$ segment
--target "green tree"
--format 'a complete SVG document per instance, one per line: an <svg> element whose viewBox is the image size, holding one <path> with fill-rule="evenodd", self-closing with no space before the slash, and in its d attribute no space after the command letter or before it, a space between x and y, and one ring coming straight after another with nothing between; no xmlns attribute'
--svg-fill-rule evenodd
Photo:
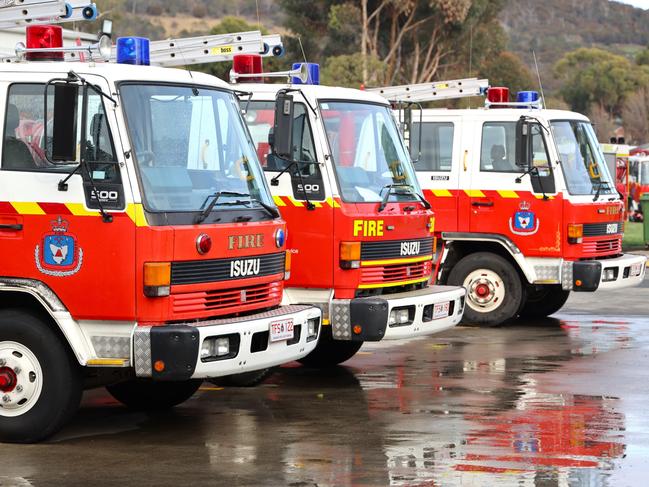
<svg viewBox="0 0 649 487"><path fill-rule="evenodd" d="M348 55L332 56L328 57L322 68L321 79L322 84L328 85L358 88L363 84L362 67L362 61L360 52ZM374 72L380 73L384 70L385 64L379 60L373 57L369 59L368 66ZM385 84L385 79L378 78L378 84Z"/></svg>
<svg viewBox="0 0 649 487"><path fill-rule="evenodd" d="M583 113L588 113L592 103L597 105L612 115L619 115L626 97L630 93L636 91L642 86L646 85L649 79L644 68L640 69L625 58L597 48L581 48L568 53L555 64L554 69L555 75L562 84L560 92L565 101L570 105L573 110Z"/></svg>
<svg viewBox="0 0 649 487"><path fill-rule="evenodd" d="M488 78L491 86L506 86L514 93L524 90L529 90L535 88L537 84L533 79L531 73L517 55L508 51L504 51L485 63L480 70L480 76Z"/></svg>

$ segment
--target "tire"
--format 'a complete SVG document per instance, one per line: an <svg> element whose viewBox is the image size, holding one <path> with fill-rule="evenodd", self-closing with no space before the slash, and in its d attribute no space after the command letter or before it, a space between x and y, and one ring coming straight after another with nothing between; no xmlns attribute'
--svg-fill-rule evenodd
<svg viewBox="0 0 649 487"><path fill-rule="evenodd" d="M484 326L496 326L516 317L525 299L525 289L522 284L520 276L510 262L498 255L488 252L477 252L464 257L452 268L449 275L448 284L462 286L467 289L463 323Z"/></svg>
<svg viewBox="0 0 649 487"><path fill-rule="evenodd" d="M318 343L315 349L305 357L298 361L307 367L320 368L331 367L342 363L353 357L359 350L364 342L360 341L350 341L334 340L332 336L332 326L323 326Z"/></svg>
<svg viewBox="0 0 649 487"><path fill-rule="evenodd" d="M127 381L107 386L106 389L114 398L130 409L139 410L159 410L168 409L182 403L190 398L198 389L202 385L202 380L193 380L177 382L160 382L144 379L132 379Z"/></svg>
<svg viewBox="0 0 649 487"><path fill-rule="evenodd" d="M40 441L57 432L77 411L80 403L83 386L82 370L61 337L45 322L39 316L24 310L11 309L0 312L0 375L4 385L0 391L0 440L4 442L23 443L32 443Z"/></svg>
<svg viewBox="0 0 649 487"><path fill-rule="evenodd" d="M553 314L560 310L569 298L570 292L562 289L561 285L546 285L542 286L529 288L526 293L527 297L520 314L521 318L542 318Z"/></svg>
<svg viewBox="0 0 649 487"><path fill-rule="evenodd" d="M214 378L209 381L218 386L235 387L253 387L261 383L275 372L275 367L255 371Z"/></svg>

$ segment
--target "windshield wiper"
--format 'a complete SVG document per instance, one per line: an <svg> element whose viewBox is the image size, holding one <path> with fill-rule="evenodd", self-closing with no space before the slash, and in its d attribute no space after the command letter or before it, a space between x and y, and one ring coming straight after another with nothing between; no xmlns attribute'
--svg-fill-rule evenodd
<svg viewBox="0 0 649 487"><path fill-rule="evenodd" d="M220 191L211 194L207 196L203 202L200 207L201 213L195 217L195 224L201 223L207 218L212 211L216 205L219 199L223 196L233 196L248 197L251 195L244 193L228 191ZM209 205L205 206L210 199L212 200Z"/></svg>
<svg viewBox="0 0 649 487"><path fill-rule="evenodd" d="M609 182L599 180L597 190L593 198L593 202L597 201L599 198L602 189L605 185L609 190L611 187Z"/></svg>
<svg viewBox="0 0 649 487"><path fill-rule="evenodd" d="M391 194L401 194L412 195L416 196L419 201L426 209L430 209L431 207L430 203L420 194L415 191L411 185L404 183L395 183L386 185L381 189L380 194L381 194L387 189L378 208L378 212L382 212L385 208ZM393 190L399 188L405 188L409 190L408 192L394 192Z"/></svg>
<svg viewBox="0 0 649 487"><path fill-rule="evenodd" d="M237 200L231 203L234 204L238 204L257 203L264 209L274 218L278 218L280 215L279 211L274 207L265 203L257 198L250 197L248 200Z"/></svg>

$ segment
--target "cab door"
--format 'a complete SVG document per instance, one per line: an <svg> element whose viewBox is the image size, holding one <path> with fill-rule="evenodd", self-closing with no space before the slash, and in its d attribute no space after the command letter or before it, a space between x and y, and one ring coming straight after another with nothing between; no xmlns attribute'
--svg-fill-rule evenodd
<svg viewBox="0 0 649 487"><path fill-rule="evenodd" d="M413 160L419 159L414 165L419 182L426 198L430 202L435 213L435 226L437 231L453 232L458 230L459 219L458 204L458 191L461 168L463 158L462 151L462 122L460 117L434 117L434 112L430 110L424 110L423 121L419 121L418 113L415 113L410 135ZM421 147L421 156L419 153Z"/></svg>
<svg viewBox="0 0 649 487"><path fill-rule="evenodd" d="M68 97L66 103L76 107L77 144L75 154L67 159L54 162L52 143L54 120L52 109L45 112L45 84L52 75L19 74L13 72L10 80L0 81L1 105L4 126L0 170L0 251L4 255L2 276L25 278L44 283L57 295L75 319L133 320L135 315L135 244L135 229L126 211L131 196L125 191L128 187L122 155L113 141L116 124L114 109L107 106L99 93L90 90L88 97L87 124L82 128L81 119L82 95ZM111 222L104 221L99 211L98 200L113 218ZM88 76L89 81L110 92L105 80ZM89 171L79 169L79 162L83 156ZM53 90L48 95L48 107L54 107Z"/></svg>
<svg viewBox="0 0 649 487"><path fill-rule="evenodd" d="M288 287L313 287L318 286L327 288L333 286L333 201L328 180L319 161L325 160L321 142L311 128L316 124L312 118L313 112L302 102L294 102L293 125L293 161L284 161L272 154L268 142L268 135L273 125L275 102L254 100L249 103L241 103L248 108L245 117L254 142L275 202L288 226L287 248L292 258L291 276L288 283ZM289 167L294 160L296 163Z"/></svg>
<svg viewBox="0 0 649 487"><path fill-rule="evenodd" d="M545 129L538 123L530 124L527 149L531 166L522 166L516 155L517 121L483 121L476 124L476 132L481 135L475 139L474 151L478 159L473 166L467 196L470 205L469 232L505 235L527 254L558 252L560 244L561 208L556 189Z"/></svg>

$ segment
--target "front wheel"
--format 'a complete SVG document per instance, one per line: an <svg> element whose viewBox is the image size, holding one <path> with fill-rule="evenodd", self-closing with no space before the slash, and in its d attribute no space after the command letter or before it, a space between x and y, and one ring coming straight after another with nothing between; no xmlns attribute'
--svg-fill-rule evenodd
<svg viewBox="0 0 649 487"><path fill-rule="evenodd" d="M37 316L22 310L6 310L0 313L0 440L4 442L31 443L42 440L58 431L78 409L82 392L82 379L81 368L68 350L66 345L50 326Z"/></svg>
<svg viewBox="0 0 649 487"><path fill-rule="evenodd" d="M524 300L525 292L520 277L511 263L501 256L488 252L477 252L464 257L454 266L449 275L448 284L453 285L463 286L467 292L463 323L474 324L485 326L494 326L499 325L516 316Z"/></svg>
<svg viewBox="0 0 649 487"><path fill-rule="evenodd" d="M323 326L318 343L315 349L306 356L298 361L307 367L322 368L335 366L348 360L358 352L364 342L360 341L352 341L334 340L332 336L332 326Z"/></svg>
<svg viewBox="0 0 649 487"><path fill-rule="evenodd" d="M106 387L107 391L117 400L129 408L139 410L159 410L171 408L189 399L198 389L203 381L199 380L193 380L177 382L160 382L144 379L133 379L128 381L117 383Z"/></svg>
<svg viewBox="0 0 649 487"><path fill-rule="evenodd" d="M537 287L530 288L527 293L527 298L519 316L525 318L542 318L553 314L560 310L569 298L570 292L562 289L561 285L546 285Z"/></svg>

